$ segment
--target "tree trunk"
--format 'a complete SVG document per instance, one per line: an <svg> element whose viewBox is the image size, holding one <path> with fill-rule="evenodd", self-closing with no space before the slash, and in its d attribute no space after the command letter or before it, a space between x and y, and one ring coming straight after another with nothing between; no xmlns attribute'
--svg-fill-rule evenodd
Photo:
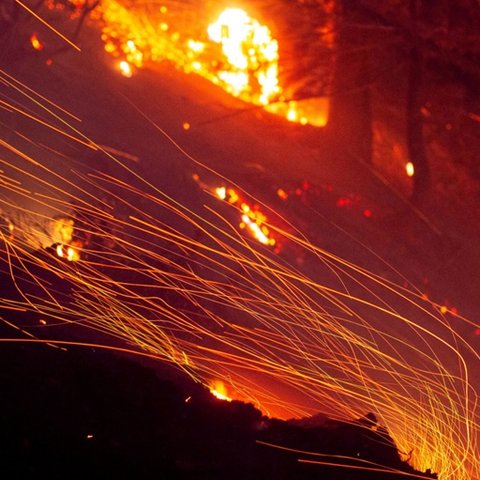
<svg viewBox="0 0 480 480"><path fill-rule="evenodd" d="M371 162L372 156L372 123L370 61L367 35L355 13L355 1L349 0L337 0L335 10L335 24L336 40L334 62L334 73L331 90L331 106L328 127L332 135L341 147L345 147L349 153L362 162Z"/></svg>
<svg viewBox="0 0 480 480"><path fill-rule="evenodd" d="M411 199L413 203L417 204L423 201L430 189L431 179L430 169L427 157L423 136L423 118L421 112L422 103L421 98L423 61L420 49L414 39L410 50L410 54L407 84L406 113L406 141L409 158L414 167L413 184L413 190ZM412 26L415 34L417 25L418 0L410 0L409 5Z"/></svg>

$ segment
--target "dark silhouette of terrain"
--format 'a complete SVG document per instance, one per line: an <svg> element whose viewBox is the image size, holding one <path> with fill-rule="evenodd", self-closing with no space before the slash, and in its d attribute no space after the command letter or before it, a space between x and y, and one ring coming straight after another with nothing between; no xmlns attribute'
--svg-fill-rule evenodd
<svg viewBox="0 0 480 480"><path fill-rule="evenodd" d="M0 352L0 436L3 479L39 478L62 479L68 478L249 479L409 479L415 474L433 479L435 475L416 472L400 459L393 442L385 430L373 428L377 419L371 414L353 423L340 423L327 420L322 426L304 426L301 421L288 422L263 416L253 405L236 401L228 402L217 400L204 387L184 379L177 381L161 379L157 372L125 357L88 348L70 348L66 351L39 344L3 343ZM350 467L366 465L365 460L376 462L403 471L408 475L363 470ZM325 455L316 456L273 448L266 443ZM344 466L333 466L303 463L298 459L340 464Z"/></svg>

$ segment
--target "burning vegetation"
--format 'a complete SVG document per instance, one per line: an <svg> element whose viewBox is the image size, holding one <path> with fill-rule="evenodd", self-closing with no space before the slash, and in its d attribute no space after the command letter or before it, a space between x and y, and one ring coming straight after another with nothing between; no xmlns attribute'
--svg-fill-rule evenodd
<svg viewBox="0 0 480 480"><path fill-rule="evenodd" d="M8 215L0 210L0 220L2 227L0 230L1 239L17 246L17 248L28 250L53 249L58 257L70 261L76 261L80 260L83 242L75 236L74 220L69 217L63 217L51 218L46 216L38 215L32 212L23 212L19 210L12 212Z"/></svg>
<svg viewBox="0 0 480 480"><path fill-rule="evenodd" d="M275 235L268 226L267 217L262 211L260 205L250 201L242 196L242 194L233 188L224 186L212 187L203 182L198 174L193 174L192 179L203 189L210 192L217 198L236 208L240 216L240 220L238 226L241 230L245 230L255 239L260 243L267 246L274 247L274 250L277 254L279 250L278 240Z"/></svg>
<svg viewBox="0 0 480 480"><path fill-rule="evenodd" d="M329 101L325 96L302 100L294 100L291 92L287 93L280 81L280 74L282 70L279 41L273 35L271 29L240 8L226 8L222 11L202 7L205 13L192 19L191 5L188 9L176 2L170 2L160 6L143 4L133 6L119 0L103 0L94 10L92 16L101 26L101 36L106 51L117 59L116 67L123 76L130 78L140 69L152 62L169 61L186 73L194 73L205 78L234 96L248 103L264 107L267 111L303 125L325 126L328 120ZM85 2L69 0L70 17L74 19L79 16L78 10ZM65 10L65 2L51 2L47 3L50 9L58 8L59 3ZM40 43L32 41L33 48L38 50Z"/></svg>

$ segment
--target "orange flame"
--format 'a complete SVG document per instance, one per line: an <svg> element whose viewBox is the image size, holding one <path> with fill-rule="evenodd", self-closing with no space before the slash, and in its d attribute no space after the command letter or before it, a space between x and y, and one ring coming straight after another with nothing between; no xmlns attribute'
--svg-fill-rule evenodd
<svg viewBox="0 0 480 480"><path fill-rule="evenodd" d="M266 225L267 218L259 209L257 205L250 207L245 201L241 201L237 192L233 188L219 187L213 189L217 197L222 200L226 201L231 204L239 207L241 215L240 229L248 229L250 233L256 240L265 245L272 246L276 245L276 240L271 236L271 232Z"/></svg>
<svg viewBox="0 0 480 480"><path fill-rule="evenodd" d="M210 387L210 393L215 397L218 399L225 401L231 402L233 400L227 394L227 390L223 382L219 380L215 380L211 386Z"/></svg>

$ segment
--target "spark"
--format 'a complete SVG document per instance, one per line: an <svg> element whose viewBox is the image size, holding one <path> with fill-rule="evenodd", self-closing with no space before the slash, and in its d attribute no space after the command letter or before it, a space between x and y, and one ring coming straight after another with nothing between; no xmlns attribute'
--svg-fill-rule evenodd
<svg viewBox="0 0 480 480"><path fill-rule="evenodd" d="M128 228L129 234L116 236L114 249L103 248L86 259L76 269L51 263L44 265L60 278L75 285L75 304L58 309L54 304L30 298L37 311L46 318L68 319L126 342L133 347L180 366L227 398L256 399L265 411L282 406L294 415L320 409L337 418L351 418L374 406L381 414L403 450L415 449L417 466L441 470L443 478L461 477L463 462L476 469L469 444L476 428L475 399L466 365L456 343L469 348L457 335L450 342L434 332L440 328L452 336L451 329L435 311L429 308L430 302L326 252L286 232L281 233L307 251L318 264L326 267L319 277L326 277L329 269L360 290L356 296L341 287L319 282L289 267L278 258L256 250L226 229L222 229L185 207L111 177L98 174L89 178L92 190L107 192L114 186L125 191L116 199L133 209L142 200L174 213L200 230L203 237L201 242L157 218L138 212L141 218L132 216L126 221L112 216L110 224ZM294 391L300 406L290 406L251 377L266 379L270 378ZM417 323L401 314L395 305L400 301L436 326L434 330L426 329L424 320ZM236 387L229 394L212 384L211 379L235 378ZM461 370L450 373L440 358L451 354L457 357ZM27 257L30 262L38 262L34 254L17 248L14 240L6 241L18 258ZM421 348L394 333L405 329L420 342ZM383 317L384 329L369 323L368 317ZM19 302L14 307L30 309L28 302ZM167 260L164 253L177 250L177 254ZM229 189L219 187L225 202ZM177 309L179 298L189 306ZM245 320L237 321L237 311ZM129 273L123 281L121 272ZM94 219L100 213L92 210Z"/></svg>

